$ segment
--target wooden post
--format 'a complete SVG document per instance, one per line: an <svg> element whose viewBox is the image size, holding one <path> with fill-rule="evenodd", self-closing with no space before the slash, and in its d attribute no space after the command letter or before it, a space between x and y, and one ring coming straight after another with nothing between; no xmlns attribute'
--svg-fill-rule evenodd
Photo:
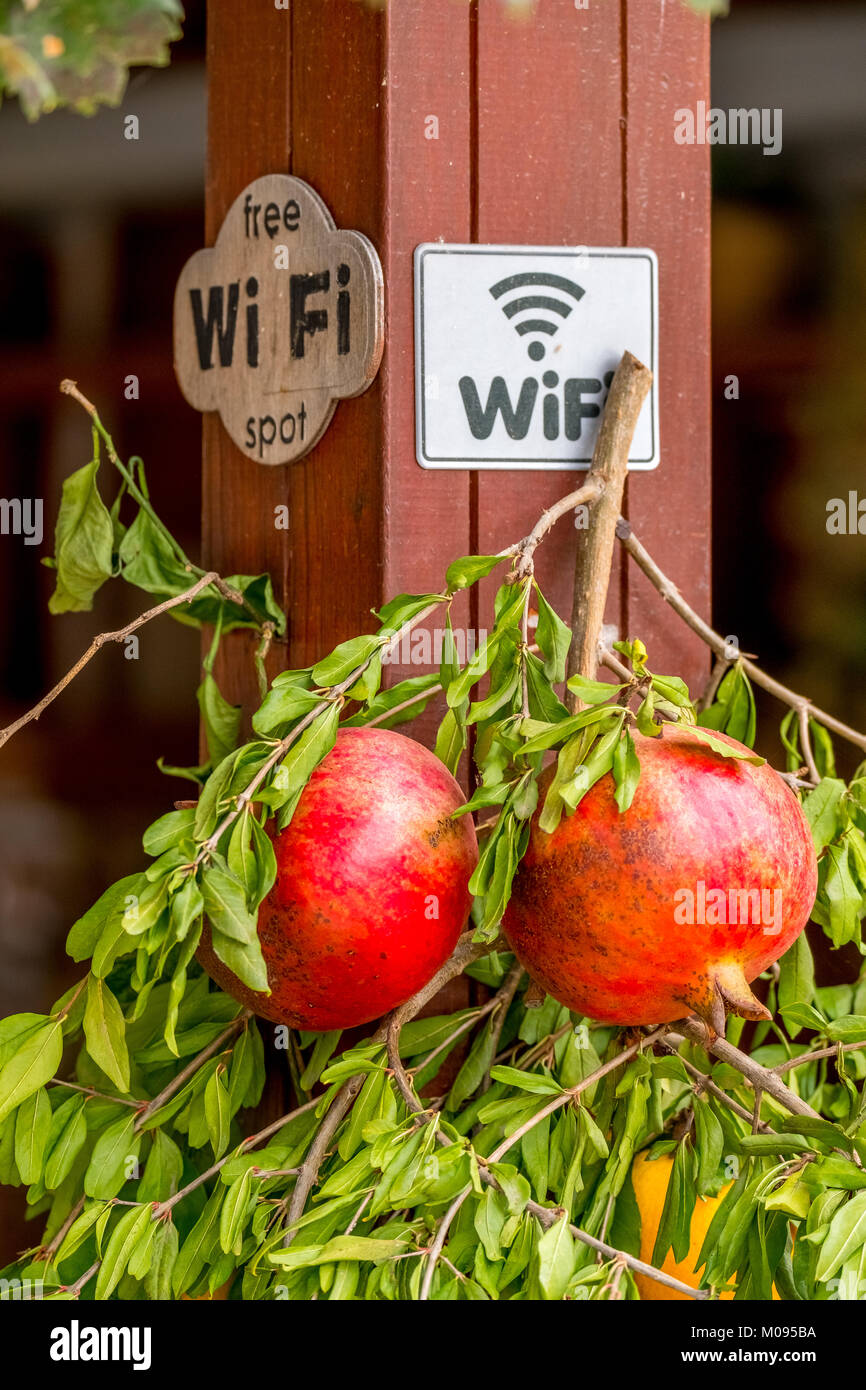
<svg viewBox="0 0 866 1390"><path fill-rule="evenodd" d="M674 141L674 112L709 96L709 23L673 0L538 1L533 17L521 19L501 0L393 0L382 9L361 0L288 0L288 10L263 0L232 6L212 0L208 7L209 137L206 237L210 246L228 207L245 184L264 174L288 171L308 181L324 199L340 227L361 230L375 243L383 266L386 298L385 356L378 378L366 394L339 404L331 425L313 451L297 463L272 467L257 466L234 447L214 414L204 424L203 522L205 564L226 573L269 570L289 615L288 645L271 651L270 670L309 663L346 637L369 627L369 610L394 592L439 589L448 560L468 551L492 552L528 532L542 508L575 486L575 474L529 471L486 473L424 471L414 461L413 250L423 241L652 246L659 258L661 463L657 471L629 476L625 509L641 538L698 610L709 616L709 151ZM699 688L707 663L701 643L671 617L624 557L613 576L607 614L624 635L644 637L655 667L681 673ZM577 533L564 522L539 551L539 580L568 617ZM226 695L250 709L258 700L250 636L234 633L224 643L217 675ZM484 595L454 618L469 628L485 627ZM274 527L274 508L289 505L289 531Z"/></svg>

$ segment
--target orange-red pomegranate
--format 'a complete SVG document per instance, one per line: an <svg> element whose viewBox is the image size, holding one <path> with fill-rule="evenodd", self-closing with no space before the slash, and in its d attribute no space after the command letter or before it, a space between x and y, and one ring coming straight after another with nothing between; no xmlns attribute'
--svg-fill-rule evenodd
<svg viewBox="0 0 866 1390"><path fill-rule="evenodd" d="M206 931L198 954L208 972L223 989L265 1018L312 1031L347 1028L366 1023L399 1005L420 989L451 954L472 905L467 885L477 861L477 842L470 815L454 820L451 813L466 800L458 784L431 751L397 732L359 728L339 731L334 748L313 773L288 827L274 839L279 875L260 909L258 930L272 994L251 992L214 954Z"/></svg>
<svg viewBox="0 0 866 1390"><path fill-rule="evenodd" d="M535 980L564 1005L601 1022L636 1025L669 1022L695 1011L721 1033L728 1009L751 1019L768 1015L747 984L785 952L806 924L816 895L817 865L809 828L795 795L772 769L717 755L689 729L667 724L657 739L635 735L642 773L631 807L621 815L615 803L613 775L602 777L551 835L539 830L536 816L503 925L516 954ZM540 804L552 773L543 773Z"/></svg>

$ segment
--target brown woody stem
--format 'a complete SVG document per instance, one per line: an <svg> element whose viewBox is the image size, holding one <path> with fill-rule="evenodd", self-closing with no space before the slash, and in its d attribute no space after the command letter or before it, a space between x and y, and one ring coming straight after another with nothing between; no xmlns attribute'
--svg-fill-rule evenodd
<svg viewBox="0 0 866 1390"><path fill-rule="evenodd" d="M593 505L593 521L577 551L572 619L572 640L568 658L567 676L577 673L594 679L598 662L598 649L607 595L616 530L627 472L629 451L639 415L653 378L651 371L629 352L625 352L616 371L606 402L587 483L601 483L601 490ZM569 705L574 711L579 702L569 694Z"/></svg>

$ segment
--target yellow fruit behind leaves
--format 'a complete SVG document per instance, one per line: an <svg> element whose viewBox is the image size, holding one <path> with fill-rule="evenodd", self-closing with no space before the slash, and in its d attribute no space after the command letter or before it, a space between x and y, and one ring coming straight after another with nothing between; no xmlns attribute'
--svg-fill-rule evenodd
<svg viewBox="0 0 866 1390"><path fill-rule="evenodd" d="M641 1218L640 1258L647 1263L652 1263L652 1253L662 1214L674 1157L668 1153L651 1162L643 1151L636 1156L632 1168L632 1183ZM727 1184L717 1197L698 1197L691 1221L689 1252L683 1261L677 1263L672 1250L668 1252L660 1269L690 1287L698 1288L700 1279L693 1270L703 1241L720 1202L731 1184ZM688 1301L688 1295L676 1291L647 1276L635 1273L635 1281L642 1300ZM732 1300L732 1293L721 1293L720 1298Z"/></svg>

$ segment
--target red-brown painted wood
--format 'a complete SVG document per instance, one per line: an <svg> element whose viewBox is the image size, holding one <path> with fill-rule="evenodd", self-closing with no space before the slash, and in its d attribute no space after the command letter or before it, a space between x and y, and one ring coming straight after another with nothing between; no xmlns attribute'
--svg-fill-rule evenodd
<svg viewBox="0 0 866 1390"><path fill-rule="evenodd" d="M673 141L673 110L708 95L708 24L669 0L629 0L577 9L571 0L542 0L533 19L521 21L499 0L457 6L452 0L401 0L382 11L353 0L293 0L290 12L274 9L269 0L248 0L242 16L212 2L209 20L210 139L207 234L211 242L228 205L245 183L264 172L285 169L309 180L325 198L339 224L364 230L377 245L386 274L386 352L379 378L368 394L340 405L324 438L308 458L290 467L258 468L236 452L214 417L205 420L204 526L206 558L224 571L269 569L291 617L288 647L273 651L270 669L311 661L340 639L369 625L369 609L398 590L438 588L446 562L471 548L493 551L528 530L542 508L579 480L579 475L535 471L486 474L424 472L414 459L412 252L419 241L436 239L537 244L649 244L660 254L662 463L657 473L630 477L627 505L636 528L700 609L708 605L708 169L706 148L679 146ZM705 668L704 654L633 572L623 593L614 574L607 616L648 641L655 660L696 680ZM539 553L539 579L561 609L568 613L576 532L563 522ZM249 637L231 637L218 670L227 695L250 706L256 699ZM485 626L492 581L470 620L465 604L454 613L457 625ZM289 502L289 533L273 527L274 507ZM439 119L438 139L425 138L429 116Z"/></svg>
<svg viewBox="0 0 866 1390"><path fill-rule="evenodd" d="M609 2L578 10L572 0L544 0L533 19L519 19L497 0L480 0L478 39L478 178L477 239L483 243L554 245L619 245L622 241L622 178L620 30L619 7ZM582 483L582 473L529 471L477 473L479 551L493 553L529 531L543 508ZM542 591L567 619L571 609L575 548L579 534L564 518L538 551L537 570ZM609 622L620 622L618 572L612 576L607 612Z"/></svg>
<svg viewBox="0 0 866 1390"><path fill-rule="evenodd" d="M625 233L628 244L652 246L659 258L660 326L659 358L661 463L655 472L629 476L626 513L645 545L702 616L710 617L710 154L708 146L680 145L674 141L674 111L709 98L709 24L682 4L629 0L624 47L627 77L626 128ZM651 667L681 674L697 694L709 670L706 648L661 601L646 579L632 567L628 584L627 626L631 635L641 636L649 649Z"/></svg>
<svg viewBox="0 0 866 1390"><path fill-rule="evenodd" d="M445 0L407 0L387 10L383 61L386 189L381 248L386 288L386 347L382 370L384 507L383 593L441 591L449 561L470 550L470 474L423 471L415 460L413 252L424 241L464 242L471 239L471 64L470 7ZM413 728L415 735L430 741L444 706L440 700ZM461 595L452 606L452 624L465 630L470 624L468 600ZM390 675L394 681L432 668L396 664ZM441 629L441 617L434 617L428 627Z"/></svg>
<svg viewBox="0 0 866 1390"><path fill-rule="evenodd" d="M246 0L242 16L235 7L214 3L208 6L207 50L209 115L205 224L206 244L212 245L230 203L247 183L268 172L290 172L290 23L287 13L275 10L271 0ZM202 530L204 562L225 574L270 571L279 603L288 604L288 550L285 531L274 528L274 508L288 501L288 467L259 468L236 449L215 413L203 416ZM255 708L256 686L252 663L255 640L248 634L234 633L223 639L216 675L227 699ZM284 648L274 648L269 666L274 673L288 664Z"/></svg>

